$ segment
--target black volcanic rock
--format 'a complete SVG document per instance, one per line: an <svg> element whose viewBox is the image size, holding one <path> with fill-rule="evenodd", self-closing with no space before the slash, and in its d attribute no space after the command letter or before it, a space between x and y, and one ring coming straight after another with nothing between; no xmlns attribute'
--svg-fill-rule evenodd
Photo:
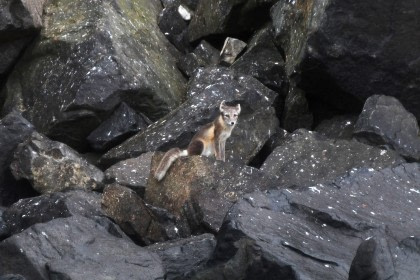
<svg viewBox="0 0 420 280"><path fill-rule="evenodd" d="M44 18L45 24L41 35L27 51L9 77L2 94L6 96L4 109L6 113L15 108L24 112L24 116L34 124L38 131L54 139L70 145L80 151L87 148L86 137L101 123L110 116L116 107L124 101L137 112L143 113L152 120L162 117L182 102L185 96L185 82L183 76L177 69L172 47L158 28L157 16L161 8L159 1L140 0L126 5L114 0L96 2L80 0L75 1L59 0L46 6Z"/></svg>
<svg viewBox="0 0 420 280"><path fill-rule="evenodd" d="M140 274L142 279L154 280L163 278L164 273L160 258L156 254L135 245L124 236L116 234L111 234L105 226L111 222L102 217L102 224L97 221L78 216L56 219L44 224L37 224L20 233L0 242L0 275L14 273L18 273L30 279L104 279L108 277L122 279L138 279Z"/></svg>
<svg viewBox="0 0 420 280"><path fill-rule="evenodd" d="M395 152L391 150L383 150L379 148L367 145L354 140L336 140L327 138L315 132L300 129L287 136L282 145L278 146L262 165L261 170L279 178L279 180L282 186L310 186L319 183L325 183L333 181L336 178L344 175L353 168L364 167L369 167L374 169L383 168L396 165L405 161Z"/></svg>
<svg viewBox="0 0 420 280"><path fill-rule="evenodd" d="M74 150L65 144L50 140L46 137L34 131L23 143L19 144L15 152L11 167L12 173L16 179L25 179L29 181L34 189L40 193L47 193L60 191L73 188L81 188L89 190L98 190L102 188L102 182L104 178L103 172L83 158Z"/></svg>
<svg viewBox="0 0 420 280"><path fill-rule="evenodd" d="M420 226L420 222L418 218L420 198L417 194L420 190L419 182L420 176L420 165L415 163L376 171L361 169L329 185L319 184L303 191L289 189L278 191L271 191L265 194L258 192L247 195L232 207L225 219L217 239L217 245L210 266L197 274L193 279L347 279L350 269L358 263L354 259L364 246L365 241L382 232L388 239L398 243L399 247L392 247L391 252L399 252L394 255L381 254L386 257L377 259L380 266L392 272L392 267L386 268L390 257L396 265L392 274L397 279L413 279L417 278L419 253L417 243ZM370 278L349 278L353 279L372 279Z"/></svg>
<svg viewBox="0 0 420 280"><path fill-rule="evenodd" d="M284 108L282 116L282 125L287 131L292 132L300 128L304 128L310 130L312 126L313 122L313 115L309 110L308 101L305 92L295 86L293 81L289 87L289 89L285 101Z"/></svg>
<svg viewBox="0 0 420 280"><path fill-rule="evenodd" d="M419 24L415 21L420 15L417 1L411 0L395 5L394 0L352 1L297 1L278 1L271 11L277 44L285 51L287 73L291 75L296 72L301 73L299 85L307 94L313 95L347 112L357 112L365 100L370 96L376 94L384 94L393 96L400 100L405 107L419 119L420 115L420 81L418 77L420 65L417 61L420 42Z"/></svg>
<svg viewBox="0 0 420 280"><path fill-rule="evenodd" d="M352 139L354 131L354 127L358 117L353 115L339 115L341 116L336 116L330 119L324 120L318 125L316 126L315 131L320 134L329 138L336 139L345 139L349 140Z"/></svg>
<svg viewBox="0 0 420 280"><path fill-rule="evenodd" d="M375 145L387 145L393 148L401 155L409 159L420 161L420 130L416 119L413 114L407 112L400 102L394 97L379 95L375 95L368 98L360 115L355 125L354 133L359 139L363 139Z"/></svg>
<svg viewBox="0 0 420 280"><path fill-rule="evenodd" d="M102 151L107 150L116 145L119 144L137 132L146 129L151 122L147 117L141 114L138 114L124 102L112 113L112 115L93 131L89 135L87 139L91 146L97 151Z"/></svg>
<svg viewBox="0 0 420 280"><path fill-rule="evenodd" d="M178 68L187 76L190 77L194 76L194 72L200 67L213 66L219 62L220 52L206 41L202 40L199 45L195 48L193 52L187 54L181 58L177 64Z"/></svg>
<svg viewBox="0 0 420 280"><path fill-rule="evenodd" d="M277 94L265 87L254 78L236 73L226 68L220 67L211 67L196 72L196 75L190 83L188 94L188 100L170 114L150 126L142 133L137 134L119 146L110 150L101 158L101 163L106 166L127 158L134 157L146 152L158 150L165 151L173 147L185 148L200 127L212 121L218 116L220 102L225 99L228 104L241 104L241 111L238 122L226 144L226 160L247 163L255 156L267 140L278 128L278 122L273 105Z"/></svg>
<svg viewBox="0 0 420 280"><path fill-rule="evenodd" d="M3 205L8 206L15 202L20 198L36 195L36 192L33 191L29 184L25 182L18 182L13 176L9 167L13 159L13 154L19 143L23 142L26 138L30 136L34 130L33 125L26 120L18 112L14 111L0 120L0 197L0 206Z"/></svg>
<svg viewBox="0 0 420 280"><path fill-rule="evenodd" d="M167 280L180 279L185 279L195 271L200 270L210 258L216 245L215 237L211 234L202 234L204 235L194 236L190 238L181 239L176 241L170 241L163 243L158 243L147 247L148 250L155 252L161 257L163 265L165 269L165 276Z"/></svg>

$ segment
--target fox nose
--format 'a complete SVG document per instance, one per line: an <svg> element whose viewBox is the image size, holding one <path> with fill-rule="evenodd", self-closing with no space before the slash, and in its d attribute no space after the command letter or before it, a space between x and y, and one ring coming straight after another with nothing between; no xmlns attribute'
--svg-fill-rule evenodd
<svg viewBox="0 0 420 280"><path fill-rule="evenodd" d="M233 125L236 123L234 122L229 123L232 125Z"/></svg>

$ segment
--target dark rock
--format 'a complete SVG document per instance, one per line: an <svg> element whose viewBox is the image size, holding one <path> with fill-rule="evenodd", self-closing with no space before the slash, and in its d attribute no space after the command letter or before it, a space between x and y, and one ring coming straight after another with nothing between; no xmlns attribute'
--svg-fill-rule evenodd
<svg viewBox="0 0 420 280"><path fill-rule="evenodd" d="M102 206L106 214L118 224L124 232L142 245L149 245L156 242L160 242L171 239L175 239L179 236L174 221L165 223L167 224L160 223L159 219L154 213L135 192L128 188L114 184L105 188L102 199Z"/></svg>
<svg viewBox="0 0 420 280"><path fill-rule="evenodd" d="M22 142L34 131L34 127L16 111L13 111L2 119L0 121L0 197L0 205L8 206L15 202L20 198L36 195L36 192L33 191L29 184L25 182L17 182L11 173L9 166L13 158L13 154L18 144Z"/></svg>
<svg viewBox="0 0 420 280"><path fill-rule="evenodd" d="M78 216L56 219L44 224L37 224L24 231L5 240L0 243L0 274L18 273L29 279L102 279L110 278L119 279L138 279L139 275L144 279L163 279L164 273L160 259L157 255L137 246L123 236L118 237L110 234L107 229L93 220Z"/></svg>
<svg viewBox="0 0 420 280"><path fill-rule="evenodd" d="M147 247L148 250L155 252L161 257L163 265L166 271L165 276L167 280L180 279L185 279L194 271L200 270L210 258L216 245L216 240L212 234L204 234L201 235L175 241L167 241L169 242L155 244Z"/></svg>
<svg viewBox="0 0 420 280"><path fill-rule="evenodd" d="M8 274L6 275L0 276L0 280L25 280L26 278L21 275L15 274Z"/></svg>
<svg viewBox="0 0 420 280"><path fill-rule="evenodd" d="M412 194L419 190L420 164L404 164L397 167L374 171L363 169L356 171L344 178L328 185L320 184L302 192L291 189L270 192L266 194L258 192L247 195L231 208L218 235L216 249L213 255L212 266L199 273L194 279L347 279L350 268L359 246L379 232L385 232L389 240L393 239L400 243L410 241L411 249L418 239L409 237L419 233L418 207L420 196ZM410 272L418 272L418 254L413 250L406 256L402 251L410 252L405 248L396 256L392 256L393 261L407 264L405 278L399 278L397 272L393 275L398 279L414 279L418 276ZM388 265L386 252L381 260L381 267ZM390 278L355 278L359 279L392 279Z"/></svg>
<svg viewBox="0 0 420 280"><path fill-rule="evenodd" d="M326 138L314 132L301 129L289 135L282 145L277 147L264 163L261 170L279 178L279 180L282 186L310 186L319 183L325 183L333 181L336 178L345 175L346 172L358 167L369 167L374 169L378 169L398 164L405 161L398 154L391 150L384 150L355 141L343 140L335 140Z"/></svg>
<svg viewBox="0 0 420 280"><path fill-rule="evenodd" d="M212 66L216 65L219 61L220 56L219 51L207 42L203 40L194 50L192 53L188 53L183 57L180 60L177 64L178 68L188 77L194 76L194 72L200 67Z"/></svg>
<svg viewBox="0 0 420 280"><path fill-rule="evenodd" d="M105 179L107 183L116 183L120 185L125 186L131 189L137 193L140 197L144 197L144 195L150 171L151 160L154 153L153 152L149 152L143 154L138 157L121 161L107 169L105 172Z"/></svg>
<svg viewBox="0 0 420 280"><path fill-rule="evenodd" d="M195 41L208 35L225 34L237 34L237 35L256 30L267 22L261 19L269 19L269 10L272 4L276 2L275 0L259 0L253 1L239 0L227 0L222 2L218 0L209 0L207 1L199 1L193 18L189 26L189 37L190 41Z"/></svg>
<svg viewBox="0 0 420 280"><path fill-rule="evenodd" d="M417 1L412 0L396 6L393 0L355 1L279 1L271 11L272 18L278 44L285 51L288 73L298 72L302 73L299 85L307 94L317 96L327 102L341 108L347 112L357 112L364 101L371 95L380 93L393 96L399 99L405 107L419 119L420 115L420 98L418 94L420 87L418 76L420 65L417 61L420 44L420 35L416 21L420 14Z"/></svg>
<svg viewBox="0 0 420 280"><path fill-rule="evenodd" d="M238 122L226 144L226 160L247 163L254 157L278 126L278 120L272 105L276 98L277 94L265 87L255 79L251 77L237 74L225 68L213 67L198 71L191 82L188 93L189 99L169 115L152 125L144 132L134 136L119 146L112 149L101 158L102 165L109 165L126 158L134 157L149 151L164 150L174 147L185 147L201 126L210 122L218 115L220 102L224 100L233 104L240 103L242 108Z"/></svg>
<svg viewBox="0 0 420 280"><path fill-rule="evenodd" d="M62 143L50 140L41 134L35 132L27 139L17 147L11 167L12 172L16 179L25 179L30 181L34 189L40 193L47 193L60 191L72 188L81 188L89 190L101 189L104 176L101 170L89 163L84 159L74 150L68 146Z"/></svg>
<svg viewBox="0 0 420 280"><path fill-rule="evenodd" d="M240 40L235 38L227 37L224 43L222 50L221 49L220 60L221 64L228 66L232 65L241 52L246 48L247 44L244 42Z"/></svg>
<svg viewBox="0 0 420 280"><path fill-rule="evenodd" d="M281 93L283 89L286 78L284 67L284 60L281 54L275 45L273 39L271 32L271 28L265 27L256 33L249 42L246 52L231 66L231 68L243 74L253 76L266 86L271 89Z"/></svg>
<svg viewBox="0 0 420 280"><path fill-rule="evenodd" d="M357 116L349 115L343 115L339 116L336 116L330 119L322 121L315 129L316 132L322 135L332 139L345 139L349 140L352 139L354 131L354 127L357 120Z"/></svg>
<svg viewBox="0 0 420 280"><path fill-rule="evenodd" d="M282 117L282 124L285 129L291 132L295 131L297 129L302 128L311 129L313 122L313 114L309 111L308 102L306 98L305 92L298 88L292 83L289 88L288 93L286 97L284 109Z"/></svg>
<svg viewBox="0 0 420 280"><path fill-rule="evenodd" d="M105 216L101 209L100 201L101 199L100 195L93 192L88 192L81 190L73 190L73 191L45 194L37 197L20 200L4 211L3 218L8 230L8 234L11 235L18 233L37 223L44 223L57 218L62 218L79 215L89 218L100 216Z"/></svg>
<svg viewBox="0 0 420 280"><path fill-rule="evenodd" d="M176 68L176 61L172 54L172 47L158 28L157 17L161 7L158 1L141 0L126 5L114 0L96 2L80 0L74 1L60 0L46 6L44 19L45 23L42 34L26 52L9 77L2 94L7 96L4 108L6 113L13 108L21 110L26 118L32 122L39 131L58 141L71 145L81 151L87 148L86 137L107 118L121 102L125 102L137 112L143 113L152 120L160 118L176 107L183 101L185 94L185 81L182 75Z"/></svg>
<svg viewBox="0 0 420 280"><path fill-rule="evenodd" d="M146 202L158 207L165 208L176 217L179 230L183 237L187 237L191 233L195 234L209 231L213 232L217 232L227 211L242 195L257 189L264 190L276 187L277 185L275 179L254 168L230 163L226 163L205 157L197 156L178 159L173 165L161 182L159 182L151 175L146 191L145 200ZM153 173L162 157L160 154L153 157L151 173Z"/></svg>
<svg viewBox="0 0 420 280"><path fill-rule="evenodd" d="M189 24L187 22L178 11L181 5L179 3L175 3L167 6L163 9L159 16L158 24L160 29L165 36L179 51L184 52L189 52L190 48L187 29Z"/></svg>
<svg viewBox="0 0 420 280"><path fill-rule="evenodd" d="M125 103L123 102L114 112L109 119L105 120L101 125L91 132L87 139L91 146L97 151L102 151L107 150L116 145L119 144L137 132L144 130L152 122L147 117L141 114L138 114Z"/></svg>
<svg viewBox="0 0 420 280"><path fill-rule="evenodd" d="M8 228L5 221L3 217L5 208L4 210L1 206L0 208L0 241L5 237L8 235Z"/></svg>
<svg viewBox="0 0 420 280"><path fill-rule="evenodd" d="M407 112L400 102L396 98L382 95L375 95L368 98L360 115L355 126L354 134L360 139L361 138L375 145L388 145L397 151L401 155L409 159L420 161L420 130L416 119L413 114Z"/></svg>

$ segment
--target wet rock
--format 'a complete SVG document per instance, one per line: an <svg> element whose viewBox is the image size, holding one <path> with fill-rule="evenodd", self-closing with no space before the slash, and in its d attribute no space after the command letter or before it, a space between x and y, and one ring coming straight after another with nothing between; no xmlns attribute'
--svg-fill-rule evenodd
<svg viewBox="0 0 420 280"><path fill-rule="evenodd" d="M199 45L195 48L193 52L187 54L183 57L180 60L177 64L178 68L187 76L190 77L194 76L194 72L200 67L212 66L216 65L219 61L220 54L218 50L211 45L206 41L202 40Z"/></svg>
<svg viewBox="0 0 420 280"><path fill-rule="evenodd" d="M29 180L34 189L40 193L48 193L60 191L73 188L80 188L88 190L97 190L102 188L102 183L104 176L101 170L89 163L84 159L73 149L62 143L50 140L41 134L34 132L30 137L18 146L14 154L14 158L11 164L11 169L13 174L16 179L24 179Z"/></svg>
<svg viewBox="0 0 420 280"><path fill-rule="evenodd" d="M231 104L241 103L241 110L238 122L226 144L226 160L247 163L254 157L278 126L278 120L272 106L276 98L277 94L265 87L255 79L249 76L241 75L222 67L210 67L197 72L195 77L190 83L188 94L188 100L166 117L150 126L145 132L135 135L121 145L112 149L101 158L101 164L106 166L127 158L134 157L149 151L161 150L165 151L173 147L186 147L193 136L201 126L210 122L219 114L219 106L222 99Z"/></svg>
<svg viewBox="0 0 420 280"><path fill-rule="evenodd" d="M420 161L420 130L416 119L413 114L409 113L397 99L393 97L381 95L375 95L368 98L360 115L355 125L355 129L354 133L359 139L363 139L374 145L387 145L396 150L401 155L409 159Z"/></svg>
<svg viewBox="0 0 420 280"><path fill-rule="evenodd" d="M269 11L272 4L277 1L271 0L260 0L254 1L238 0L228 0L224 1L216 0L210 0L208 1L199 1L193 18L189 26L189 38L191 42L209 35L222 34L240 34L246 32L251 32L258 29L267 22L260 19L268 19Z"/></svg>
<svg viewBox="0 0 420 280"><path fill-rule="evenodd" d="M420 46L420 36L415 19L420 16L420 12L417 1L409 1L397 6L392 0L380 1L353 1L349 2L335 1L280 1L271 9L271 14L278 44L285 52L287 68L289 74L296 72L302 73L299 85L307 94L313 95L350 113L357 112L365 100L371 95L381 93L393 96L399 99L405 107L419 119L420 115L420 98L418 94L420 87L418 76L420 69L420 63L413 63L418 57L418 50Z"/></svg>
<svg viewBox="0 0 420 280"><path fill-rule="evenodd" d="M154 153L153 152L149 152L143 154L138 157L121 161L107 169L105 172L105 178L107 183L116 183L120 185L125 186L131 189L137 193L140 197L144 197L144 195L150 171L151 160Z"/></svg>
<svg viewBox="0 0 420 280"><path fill-rule="evenodd" d="M237 60L234 63L231 68L243 74L249 75L254 77L269 88L278 92L282 92L286 78L284 67L284 59L274 43L274 42L270 27L265 27L259 31L253 36L248 44L246 52Z"/></svg>
<svg viewBox="0 0 420 280"><path fill-rule="evenodd" d="M161 31L165 36L179 51L184 52L188 52L191 48L189 44L187 28L188 28L188 23L183 17L179 10L182 5L176 2L165 7L162 11L159 16L158 24Z"/></svg>
<svg viewBox="0 0 420 280"><path fill-rule="evenodd" d="M113 113L112 115L93 131L90 134L87 138L90 145L94 150L99 151L107 150L116 145L119 144L137 132L146 129L151 122L146 116L137 113L125 103L123 102Z"/></svg>
<svg viewBox="0 0 420 280"><path fill-rule="evenodd" d="M220 60L221 64L228 66L232 65L241 52L246 48L247 44L239 39L228 37L225 41L222 50L221 49Z"/></svg>
<svg viewBox="0 0 420 280"><path fill-rule="evenodd" d="M309 109L308 102L306 98L305 92L298 88L292 83L289 88L289 90L285 100L285 104L282 119L282 123L284 128L289 131L292 132L300 128L305 128L310 130L312 126L313 122L313 116Z"/></svg>
<svg viewBox="0 0 420 280"><path fill-rule="evenodd" d="M2 119L0 121L0 200L0 205L8 206L15 202L20 198L36 195L36 192L33 191L29 184L25 182L20 182L16 181L11 172L9 166L12 161L14 152L19 143L23 142L34 130L33 126L17 112L13 111Z"/></svg>
<svg viewBox="0 0 420 280"><path fill-rule="evenodd" d="M336 116L330 119L325 120L320 123L315 129L316 132L322 135L332 139L345 139L349 140L352 139L354 131L354 127L357 120L357 116L351 115L342 115L340 116Z"/></svg>
<svg viewBox="0 0 420 280"><path fill-rule="evenodd" d="M142 275L142 279L163 279L164 272L159 256L135 245L125 237L110 234L106 228L93 220L78 216L56 219L44 224L37 224L24 231L5 240L0 243L0 274L18 273L29 279L103 279L107 278L138 279L138 275Z"/></svg>
<svg viewBox="0 0 420 280"><path fill-rule="evenodd" d="M71 191L46 194L32 198L22 199L15 203L4 211L3 218L8 230L8 235L19 233L33 225L39 223L45 223L53 219L62 218L73 216L83 216L88 218L92 218L98 216L104 216L104 213L102 212L100 202L101 198L99 194L92 192L88 192L81 190L73 190Z"/></svg>
<svg viewBox="0 0 420 280"><path fill-rule="evenodd" d="M178 159L169 170L163 180L159 182L151 175L146 191L145 200L146 202L158 207L165 208L176 217L179 230L183 237L189 236L187 233L217 232L221 225L223 218L230 207L243 195L256 189L266 190L277 186L276 181L273 177L267 175L257 169L251 167L218 161L206 157L198 156ZM155 156L152 161L152 166L151 173L152 175L162 157L162 154Z"/></svg>
<svg viewBox="0 0 420 280"><path fill-rule="evenodd" d="M155 244L147 247L148 250L155 252L161 257L163 265L165 269L165 276L167 280L178 279L187 279L189 275L193 272L201 269L211 257L216 244L216 240L212 234L205 234L175 241L170 241L168 242Z"/></svg>
<svg viewBox="0 0 420 280"><path fill-rule="evenodd" d="M101 123L108 118L119 104L124 101L137 112L143 113L152 120L156 120L175 108L182 102L185 95L185 82L183 76L176 68L176 62L169 44L157 26L157 16L161 8L159 2L142 0L134 2L129 5L113 0L99 1L101 2L80 0L74 1L61 0L46 6L42 34L25 54L9 77L2 94L7 96L4 109L6 113L14 107L24 112L25 117L32 122L39 131L54 139L73 146L80 151L87 148L86 137Z"/></svg>
<svg viewBox="0 0 420 280"><path fill-rule="evenodd" d="M149 245L156 242L160 242L171 239L175 239L179 236L174 221L166 221L163 224L154 213L135 192L128 188L114 184L105 188L102 199L102 206L107 216L114 220L121 228L124 232L142 245Z"/></svg>
<svg viewBox="0 0 420 280"><path fill-rule="evenodd" d="M271 191L266 194L258 192L247 195L232 207L225 219L217 239L217 245L211 261L214 265L199 273L194 279L279 279L347 279L353 259L360 245L379 232L386 232L387 238L402 242L412 241L411 246L415 244L410 236L418 234L419 224L417 207L420 197L412 190L419 190L418 182L420 174L419 164L404 164L394 168L387 168L380 171L371 171L367 169L360 169L333 184L326 185L320 184L303 191L289 189L278 191ZM405 268L410 276L402 279L411 279L419 269L415 262L418 258L418 253L413 252L408 255L391 256L393 261L409 264ZM385 257L380 265L385 268L388 263ZM393 276L399 278L397 272ZM410 262L404 262L406 257Z"/></svg>
<svg viewBox="0 0 420 280"><path fill-rule="evenodd" d="M358 142L354 140L335 140L326 138L314 132L301 129L289 135L282 145L277 147L262 165L261 170L279 178L280 182L282 186L310 186L319 183L325 183L330 182L339 177L345 175L345 173L353 168L362 167L369 167L374 169L378 169L396 165L405 161L397 153L391 150L385 150Z"/></svg>

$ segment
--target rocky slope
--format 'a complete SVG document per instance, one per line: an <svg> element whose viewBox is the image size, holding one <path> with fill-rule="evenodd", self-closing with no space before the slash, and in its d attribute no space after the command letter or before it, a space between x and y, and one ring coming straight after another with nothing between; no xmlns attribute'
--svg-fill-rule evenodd
<svg viewBox="0 0 420 280"><path fill-rule="evenodd" d="M300 279L396 280L417 279L420 274L420 100L419 27L420 7L416 1L260 0L103 0L4 0L0 5L0 280L27 279L83 280L88 279ZM216 118L221 100L242 107L238 122L226 144L226 162L199 156L178 159L159 183L152 175L165 151L174 147L184 148L200 127Z"/></svg>

